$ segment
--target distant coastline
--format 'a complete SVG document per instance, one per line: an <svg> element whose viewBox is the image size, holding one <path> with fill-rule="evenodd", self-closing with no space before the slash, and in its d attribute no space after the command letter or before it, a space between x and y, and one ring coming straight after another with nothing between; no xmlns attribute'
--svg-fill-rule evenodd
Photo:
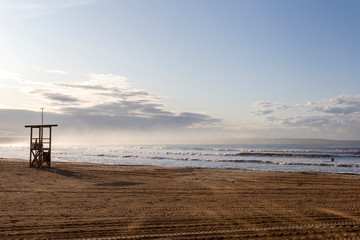
<svg viewBox="0 0 360 240"><path fill-rule="evenodd" d="M360 144L360 140L340 140L324 139L302 138L248 138L244 139L223 139L218 142L221 144L325 144L344 145L351 145Z"/></svg>
<svg viewBox="0 0 360 240"><path fill-rule="evenodd" d="M355 145L360 144L360 140L335 140L331 139L311 138L233 138L223 139L219 139L205 140L202 142L194 142L189 145L206 144L232 144L230 145L237 144L308 144L319 145L323 144L332 145L332 144L337 145ZM27 144L28 137L8 137L10 136L2 137L0 135L0 144ZM141 145L155 145L159 144L163 145L165 143L158 143L154 142L153 144L139 143ZM78 145L94 145L90 144L84 143L79 142ZM129 145L127 144L118 144L121 145ZM169 142L168 144L174 144ZM175 144L181 144L180 142ZM182 143L184 144L188 144L190 143Z"/></svg>

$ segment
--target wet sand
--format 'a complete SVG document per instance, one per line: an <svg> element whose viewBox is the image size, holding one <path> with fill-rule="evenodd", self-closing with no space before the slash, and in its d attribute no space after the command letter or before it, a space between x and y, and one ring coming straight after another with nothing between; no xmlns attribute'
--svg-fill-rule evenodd
<svg viewBox="0 0 360 240"><path fill-rule="evenodd" d="M336 239L345 238L356 239L360 238L360 176L318 173L292 173L182 168L166 168L147 166L120 166L66 163L54 163L51 169L33 169L28 167L28 162L23 160L0 159L0 239Z"/></svg>

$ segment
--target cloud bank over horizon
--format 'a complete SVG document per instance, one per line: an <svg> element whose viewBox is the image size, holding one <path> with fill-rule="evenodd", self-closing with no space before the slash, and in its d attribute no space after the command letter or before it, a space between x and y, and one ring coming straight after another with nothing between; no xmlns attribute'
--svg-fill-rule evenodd
<svg viewBox="0 0 360 240"><path fill-rule="evenodd" d="M45 119L47 123L58 123L65 132L80 132L85 135L88 134L110 134L123 131L136 133L143 132L155 131L164 132L191 131L195 129L206 129L217 128L221 125L221 120L206 114L191 112L173 111L168 109L165 105L161 103L162 98L151 93L143 89L135 89L131 87L126 77L112 74L89 74L87 81L67 83L53 83L21 81L24 85L19 89L38 101L38 107L45 107ZM26 124L39 124L39 109L30 108L28 109L1 109L0 112L2 123L0 131L8 138L12 131L15 135L19 126Z"/></svg>
<svg viewBox="0 0 360 240"><path fill-rule="evenodd" d="M132 88L126 77L113 74L88 74L88 79L84 81L58 82L37 82L26 80L23 76L13 73L2 73L2 79L10 79L21 84L20 90L31 98L37 101L37 108L26 108L26 103L23 108L11 109L0 109L0 117L2 121L0 127L1 138L5 141L9 141L24 137L28 133L21 127L26 124L40 124L40 114L39 107L45 107L45 123L58 123L61 127L61 131L64 139L72 135L82 136L73 140L85 140L89 136L97 138L99 143L106 139L114 143L119 136L134 137L135 141L156 142L167 134L166 142L185 142L196 138L195 142L204 141L208 138L214 142L218 139L237 139L250 137L255 138L291 137L298 138L323 138L343 140L357 140L360 133L360 95L351 94L341 95L331 98L314 101L308 101L302 104L291 104L268 101L259 101L252 104L250 112L255 118L251 125L236 127L228 126L222 119L202 113L170 110L161 102L165 99L155 95L143 89ZM50 72L54 74L63 74L61 70ZM146 136L145 138L135 138L136 134Z"/></svg>

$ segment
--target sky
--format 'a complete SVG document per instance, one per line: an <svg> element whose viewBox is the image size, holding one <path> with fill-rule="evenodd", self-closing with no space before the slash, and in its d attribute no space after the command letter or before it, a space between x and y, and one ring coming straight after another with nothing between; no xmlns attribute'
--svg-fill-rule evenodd
<svg viewBox="0 0 360 240"><path fill-rule="evenodd" d="M256 138L315 138L360 141L360 2L335 0L133 0L0 0L0 143L26 140L29 134L24 125L41 123L41 108L44 108L44 120L46 124L60 124L54 131L55 141L66 143L127 144L160 143L236 143L239 139Z"/></svg>

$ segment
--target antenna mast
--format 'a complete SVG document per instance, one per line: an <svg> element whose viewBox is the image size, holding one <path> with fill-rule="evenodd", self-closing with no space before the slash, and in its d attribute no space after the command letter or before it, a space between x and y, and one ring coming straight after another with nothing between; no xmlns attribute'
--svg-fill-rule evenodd
<svg viewBox="0 0 360 240"><path fill-rule="evenodd" d="M43 112L44 108L40 108L42 112L41 119L41 123L43 126Z"/></svg>

